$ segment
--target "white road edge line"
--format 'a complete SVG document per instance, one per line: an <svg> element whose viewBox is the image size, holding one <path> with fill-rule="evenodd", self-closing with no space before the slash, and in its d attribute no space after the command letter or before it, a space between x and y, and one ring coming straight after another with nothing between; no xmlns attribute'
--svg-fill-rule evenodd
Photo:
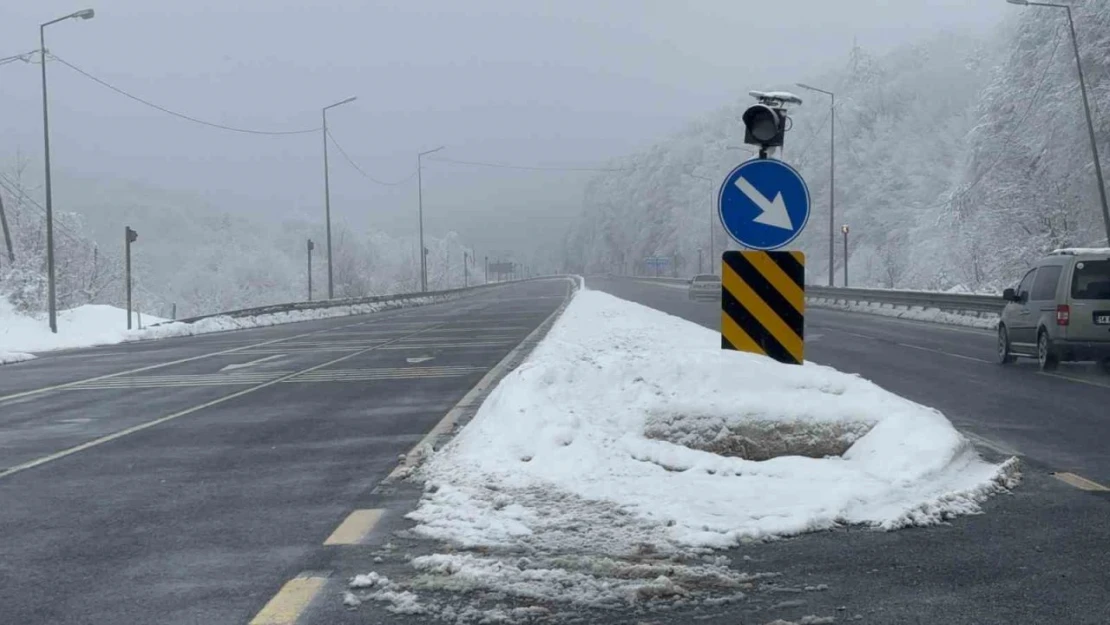
<svg viewBox="0 0 1110 625"><path fill-rule="evenodd" d="M1071 376L1059 373L1055 373L1042 371L1038 371L1037 373L1044 376L1051 377L1098 387L1110 389L1110 384L1102 383L1094 380L1090 380Z"/></svg>
<svg viewBox="0 0 1110 625"><path fill-rule="evenodd" d="M941 350L904 343L894 343L898 346L939 354L971 361L982 363L991 364L993 361L948 352Z"/></svg>
<svg viewBox="0 0 1110 625"><path fill-rule="evenodd" d="M568 293L564 298L564 302L522 340L473 387L446 414L405 456L403 461L389 473L382 483L387 484L407 476L432 450L436 440L453 427L464 411L472 407L478 396L492 385L493 381L499 378L520 353L532 342L539 333L562 313L570 302L574 294L572 281L577 278L568 278Z"/></svg>
<svg viewBox="0 0 1110 625"><path fill-rule="evenodd" d="M380 346L373 346L309 368L283 376L231 394L143 423L113 433L49 455L14 466L0 472L0 480L15 474L77 453L126 436L225 402L290 379L349 359L378 348ZM440 322L431 325L424 329L399 337L398 340L441 326L445 322Z"/></svg>

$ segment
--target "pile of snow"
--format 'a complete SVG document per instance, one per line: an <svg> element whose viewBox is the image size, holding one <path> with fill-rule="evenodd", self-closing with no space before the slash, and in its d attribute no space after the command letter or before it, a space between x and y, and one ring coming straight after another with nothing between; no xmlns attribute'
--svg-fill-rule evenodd
<svg viewBox="0 0 1110 625"><path fill-rule="evenodd" d="M818 530L849 522L891 528L939 521L950 515L977 511L977 502L1007 480L1008 468L985 463L941 413L894 395L865 380L820 365L787 366L756 355L719 350L719 334L689 322L597 291L582 291L531 357L498 386L458 438L428 463L423 475L436 490L427 494L415 515L421 532L467 545L500 545L547 528L547 511L521 509L512 496L519 492L551 492L556 503L569 494L586 501L615 504L642 522L664 528L672 543L690 547L728 547L742 540ZM759 462L695 448L759 435L760 430L799 440L814 448L844 446L843 456L822 458L786 455Z"/></svg>
<svg viewBox="0 0 1110 625"><path fill-rule="evenodd" d="M16 312L5 298L0 297L0 364L33 359L33 352L104 345L132 341L196 335L217 332L268 326L312 320L367 314L389 309L425 305L459 297L458 293L370 303L273 313L246 317L214 316L192 323L170 322L164 319L147 315L142 316L144 330L126 330L127 313L122 309L106 305L86 305L58 312L58 334L51 333L45 317L24 315ZM132 315L133 328L138 328L138 316Z"/></svg>
<svg viewBox="0 0 1110 625"><path fill-rule="evenodd" d="M736 588L738 572L725 567L710 570L689 560L744 542L856 524L885 529L937 523L956 515L977 513L984 498L1013 486L1018 478L1016 458L999 465L987 463L941 413L896 396L863 379L818 365L788 366L751 354L721 351L717 332L598 291L581 290L529 359L499 384L463 431L419 471L426 488L418 509L411 514L417 534L480 553L438 555L442 568L431 572L425 559L411 562L419 574L409 588L418 589L438 578L438 588L472 589L480 587L520 599L605 604L618 596L634 603L661 584L668 597L689 597L709 587ZM609 570L617 566L612 558L627 568L662 559L670 573L649 570L648 578ZM590 554L591 564L571 554Z"/></svg>
<svg viewBox="0 0 1110 625"><path fill-rule="evenodd" d="M18 352L12 352L0 351L0 365L31 360L35 358L33 354Z"/></svg>
<svg viewBox="0 0 1110 625"><path fill-rule="evenodd" d="M15 311L6 298L0 297L0 364L32 359L31 352L37 352L115 343L143 338L143 331L126 329L127 315L126 310L106 305L85 305L72 309L58 311L57 319L58 333L52 333L45 315L37 316L24 315ZM142 319L144 325L162 323L164 319L143 314ZM132 315L132 326L138 328L138 315Z"/></svg>
<svg viewBox="0 0 1110 625"><path fill-rule="evenodd" d="M993 330L997 328L1000 315L989 313L962 313L946 311L934 308L914 307L894 307L888 304L869 302L848 302L831 299L809 297L806 302L815 307L865 313L904 319Z"/></svg>

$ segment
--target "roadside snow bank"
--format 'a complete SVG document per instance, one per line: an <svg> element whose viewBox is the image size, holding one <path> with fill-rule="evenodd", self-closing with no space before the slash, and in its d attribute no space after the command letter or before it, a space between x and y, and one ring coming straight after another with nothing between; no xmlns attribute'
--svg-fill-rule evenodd
<svg viewBox="0 0 1110 625"><path fill-rule="evenodd" d="M717 332L598 291L581 291L528 360L499 384L461 434L422 469L428 490L414 514L417 533L469 547L504 547L516 544L587 543L606 553L630 551L647 542L661 551L729 547L741 542L859 523L885 529L936 523L955 515L977 513L982 499L1017 482L1017 461L989 465L939 412L896 396L863 379L817 365L789 366L749 354L720 351Z"/></svg>
<svg viewBox="0 0 1110 625"><path fill-rule="evenodd" d="M984 313L980 315L945 311L936 308L912 307L895 307L878 303L848 302L825 298L817 298L809 297L806 302L813 307L826 308L920 321L970 327L993 330L997 328L999 318L997 314Z"/></svg>
<svg viewBox="0 0 1110 625"><path fill-rule="evenodd" d="M17 352L10 352L0 351L0 365L31 360L36 357L32 354Z"/></svg>
<svg viewBox="0 0 1110 625"><path fill-rule="evenodd" d="M175 322L162 324L145 330L141 338L147 339L197 335L215 332L271 326L298 322L373 313L393 309L425 305L455 299L459 295L438 295L405 299L311 309L272 313L245 317L217 316L205 318L192 323Z"/></svg>
<svg viewBox="0 0 1110 625"><path fill-rule="evenodd" d="M12 362L34 358L28 353L115 343L143 338L143 331L126 331L127 314L125 310L107 305L85 305L72 309L59 311L57 316L58 334L52 333L46 319L16 313L6 298L0 297L0 364L5 362L4 353L21 355L25 358L6 360ZM165 322L160 318L143 314L143 325ZM138 317L133 316L133 326L138 327Z"/></svg>

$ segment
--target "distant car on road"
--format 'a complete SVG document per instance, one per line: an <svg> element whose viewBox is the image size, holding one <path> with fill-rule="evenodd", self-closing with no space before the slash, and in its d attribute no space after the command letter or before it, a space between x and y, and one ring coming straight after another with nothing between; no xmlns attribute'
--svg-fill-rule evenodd
<svg viewBox="0 0 1110 625"><path fill-rule="evenodd" d="M688 294L689 300L714 299L719 299L721 296L722 283L720 277L712 274L700 274L691 279L689 283Z"/></svg>
<svg viewBox="0 0 1110 625"><path fill-rule="evenodd" d="M1003 297L1006 301L998 328L998 360L1004 364L1013 363L1018 356L1036 357L1042 370L1053 370L1062 361L1099 361L1104 370L1110 372L1110 248L1071 248L1057 250L1041 260L1024 275L1016 289L1005 289Z"/></svg>

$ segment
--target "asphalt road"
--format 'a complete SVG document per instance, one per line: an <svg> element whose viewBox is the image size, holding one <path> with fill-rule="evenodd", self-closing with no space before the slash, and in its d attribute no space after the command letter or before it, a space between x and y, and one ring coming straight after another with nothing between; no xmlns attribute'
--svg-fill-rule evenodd
<svg viewBox="0 0 1110 625"><path fill-rule="evenodd" d="M563 303L569 282L554 280L510 285L448 303L410 309L210 335L45 354L37 360L0 367L0 624L215 624L248 622L285 582L309 566L325 540L362 497L373 490L411 448L492 368Z"/></svg>
<svg viewBox="0 0 1110 625"><path fill-rule="evenodd" d="M813 614L854 622L890 624L933 623L980 625L987 624L1110 623L1110 602L1106 598L1110 561L1105 545L1110 544L1110 493L1082 491L1051 476L1055 472L1069 472L1110 485L1110 459L1105 450L1110 431L1110 379L1085 366L1062 367L1058 374L1041 374L1029 360L1007 368L994 363L994 336L991 332L811 308L806 314L807 359L858 374L908 398L941 410L963 431L973 435L985 456L1020 455L1024 465L1024 482L1012 494L988 501L985 515L955 519L950 525L885 533L845 529L732 550L729 554L738 567L754 560L761 569L782 571L786 585L828 584L827 592L800 594L802 606L750 612L738 622L758 623ZM586 285L714 329L719 328L719 302L689 302L684 289L639 281L588 279ZM700 622L736 624L739 612L697 615ZM693 614L669 616L665 622L682 623Z"/></svg>

